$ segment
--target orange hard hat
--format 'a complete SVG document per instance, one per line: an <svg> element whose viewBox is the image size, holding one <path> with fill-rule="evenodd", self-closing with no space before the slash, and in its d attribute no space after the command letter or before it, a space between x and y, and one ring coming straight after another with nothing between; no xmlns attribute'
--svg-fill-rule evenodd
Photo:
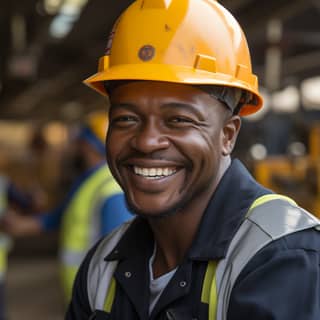
<svg viewBox="0 0 320 320"><path fill-rule="evenodd" d="M90 113L86 116L85 122L85 126L89 128L96 137L103 143L105 143L106 134L108 127L108 115L106 111L104 110L94 111Z"/></svg>
<svg viewBox="0 0 320 320"><path fill-rule="evenodd" d="M105 143L106 135L108 127L108 115L106 110L100 111L94 111L90 113L85 117L84 122L79 133L78 138L85 141L90 144L93 148L101 154L105 156Z"/></svg>
<svg viewBox="0 0 320 320"><path fill-rule="evenodd" d="M211 85L242 89L245 94L239 115L246 115L254 113L262 107L263 100L258 90L258 77L252 73L250 54L245 36L240 26L230 12L214 0L137 0L128 7L118 19L110 35L105 55L100 58L98 72L84 81L89 86L102 94L107 95L104 82L122 80L142 80L161 81L197 85Z"/></svg>

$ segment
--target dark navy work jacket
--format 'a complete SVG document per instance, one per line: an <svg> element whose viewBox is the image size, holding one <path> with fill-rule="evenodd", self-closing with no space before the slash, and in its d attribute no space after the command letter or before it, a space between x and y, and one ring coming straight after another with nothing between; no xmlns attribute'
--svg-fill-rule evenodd
<svg viewBox="0 0 320 320"><path fill-rule="evenodd" d="M97 311L91 319L134 320L164 320L208 320L208 304L200 302L204 277L209 260L218 260L224 258L230 243L250 206L256 198L271 192L257 183L238 160L234 160L219 184L205 212L196 237L184 260L168 284L150 316L148 312L149 306L149 280L148 261L152 253L154 244L151 230L144 219L137 218L113 251L105 260L120 260L114 276L117 283L114 303L110 314L102 311ZM314 229L295 233L274 242L258 252L242 271L237 280L231 295L227 320L320 320L320 233ZM94 311L90 309L87 294L87 273L90 260L95 248L93 248L82 265L75 284L73 298L66 316L66 320L88 320Z"/></svg>

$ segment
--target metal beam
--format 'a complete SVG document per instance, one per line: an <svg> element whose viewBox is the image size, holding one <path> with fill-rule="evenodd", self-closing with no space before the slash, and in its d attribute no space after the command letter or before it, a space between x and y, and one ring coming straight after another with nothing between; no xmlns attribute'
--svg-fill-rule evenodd
<svg viewBox="0 0 320 320"><path fill-rule="evenodd" d="M247 5L254 0L223 0L225 1L221 1L221 4L227 8L233 13L239 10L243 7Z"/></svg>
<svg viewBox="0 0 320 320"><path fill-rule="evenodd" d="M309 1L302 0L298 0L286 1L282 0L272 1L255 1L253 5L248 8L241 16L241 20L244 30L247 30L250 35L261 31L266 25L269 20L274 19L279 19L284 22L290 18L298 15L302 15L305 10L311 6Z"/></svg>
<svg viewBox="0 0 320 320"><path fill-rule="evenodd" d="M315 51L304 54L302 54L292 57L286 59L283 63L283 73L285 76L289 76L294 75L315 69L320 70L320 49L319 51Z"/></svg>

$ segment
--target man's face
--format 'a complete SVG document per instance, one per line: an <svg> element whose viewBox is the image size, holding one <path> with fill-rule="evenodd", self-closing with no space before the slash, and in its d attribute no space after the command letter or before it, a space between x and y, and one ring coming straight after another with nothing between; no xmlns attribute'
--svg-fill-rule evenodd
<svg viewBox="0 0 320 320"><path fill-rule="evenodd" d="M163 216L190 208L191 202L193 207L199 202L211 196L218 182L221 160L231 152L240 124L239 117L230 117L228 110L218 101L199 89L188 85L146 81L126 83L114 89L110 97L111 105L109 117L110 123L107 139L107 155L110 168L114 176L125 192L130 209L136 213L150 217Z"/></svg>

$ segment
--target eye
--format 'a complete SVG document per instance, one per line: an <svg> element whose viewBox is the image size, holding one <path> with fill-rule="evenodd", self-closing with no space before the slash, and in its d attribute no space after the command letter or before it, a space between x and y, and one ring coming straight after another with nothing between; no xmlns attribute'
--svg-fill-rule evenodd
<svg viewBox="0 0 320 320"><path fill-rule="evenodd" d="M137 123L138 120L137 117L136 117L132 115L118 115L120 116L115 116L110 118L110 124L111 126L126 127L133 125L133 124Z"/></svg>
<svg viewBox="0 0 320 320"><path fill-rule="evenodd" d="M183 116L173 116L169 118L168 122L172 125L181 126L190 124L194 124L195 122L194 120L189 117Z"/></svg>

